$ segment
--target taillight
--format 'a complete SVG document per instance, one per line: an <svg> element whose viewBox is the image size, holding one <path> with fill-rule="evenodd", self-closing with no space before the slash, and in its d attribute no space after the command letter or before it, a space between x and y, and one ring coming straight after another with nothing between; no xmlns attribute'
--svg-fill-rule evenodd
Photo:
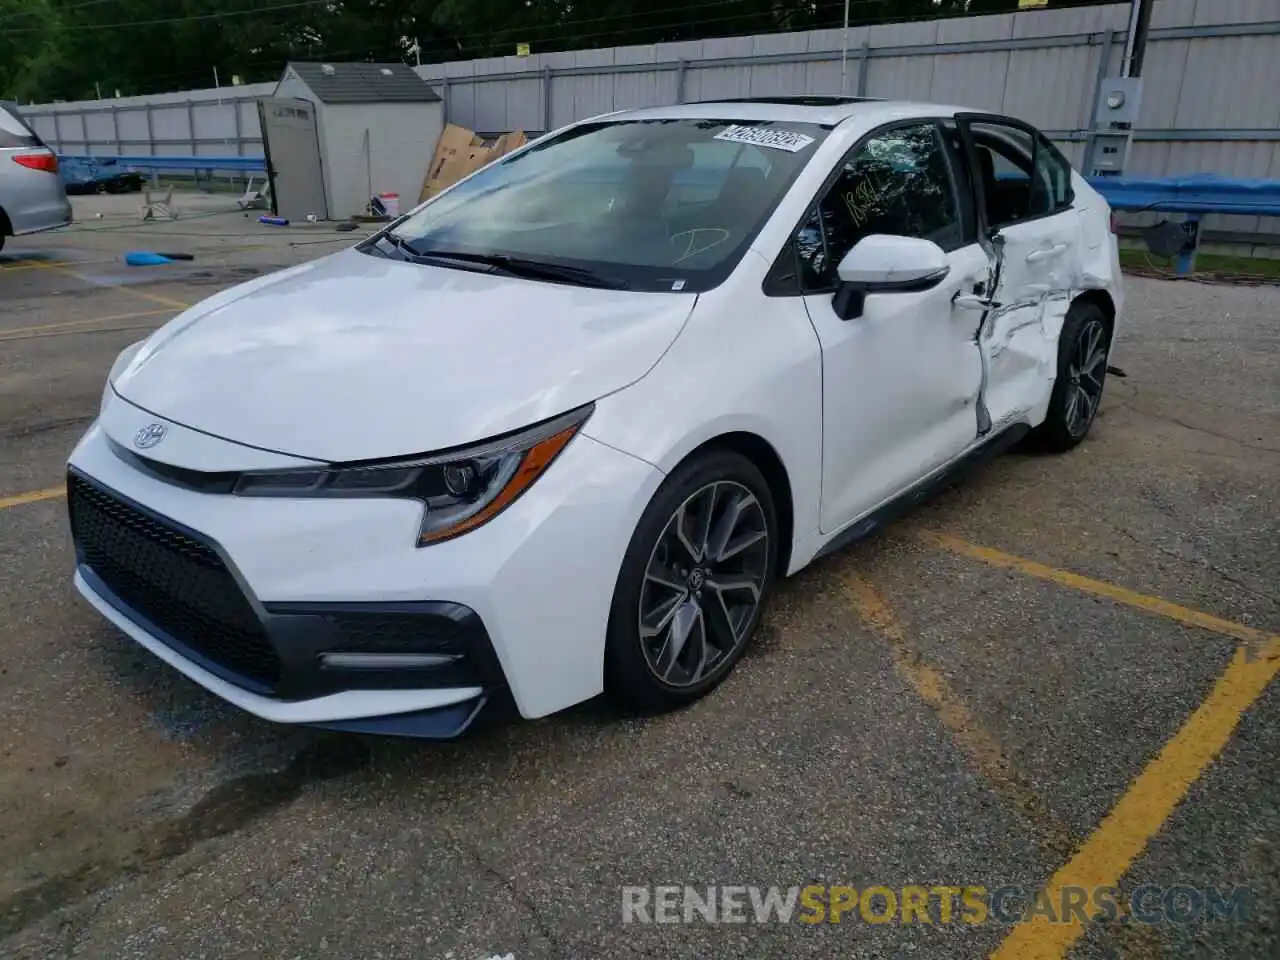
<svg viewBox="0 0 1280 960"><path fill-rule="evenodd" d="M55 154L49 152L34 154L20 154L13 156L14 162L30 169L57 174L58 168L58 160Z"/></svg>
<svg viewBox="0 0 1280 960"><path fill-rule="evenodd" d="M1114 235L1118 234L1119 220L1117 215L1114 211L1110 213L1109 225L1110 233Z"/></svg>

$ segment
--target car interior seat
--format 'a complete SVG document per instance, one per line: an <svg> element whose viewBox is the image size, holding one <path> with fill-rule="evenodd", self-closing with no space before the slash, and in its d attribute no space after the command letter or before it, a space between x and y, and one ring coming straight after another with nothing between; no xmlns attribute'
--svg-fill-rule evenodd
<svg viewBox="0 0 1280 960"><path fill-rule="evenodd" d="M994 158L990 149L981 146L975 151L978 158L989 222L994 226L1009 223L1021 219L1028 206L1027 202L1030 189L1030 181L999 179L995 173Z"/></svg>

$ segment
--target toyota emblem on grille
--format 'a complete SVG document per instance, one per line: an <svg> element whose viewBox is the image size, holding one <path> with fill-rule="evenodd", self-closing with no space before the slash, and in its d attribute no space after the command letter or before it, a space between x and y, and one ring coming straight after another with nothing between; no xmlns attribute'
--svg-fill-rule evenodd
<svg viewBox="0 0 1280 960"><path fill-rule="evenodd" d="M133 443L138 449L149 449L159 444L167 434L167 427L159 423L151 423L141 428L134 436Z"/></svg>

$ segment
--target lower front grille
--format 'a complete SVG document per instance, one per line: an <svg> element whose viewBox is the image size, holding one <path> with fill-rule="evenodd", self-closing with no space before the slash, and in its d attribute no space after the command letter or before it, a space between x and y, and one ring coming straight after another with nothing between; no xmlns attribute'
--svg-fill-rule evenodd
<svg viewBox="0 0 1280 960"><path fill-rule="evenodd" d="M421 613L377 613L367 610L352 612L331 612L324 615L326 620L340 635L343 649L366 652L399 653L428 653L463 656L469 652L465 637L454 622L442 616L428 616Z"/></svg>
<svg viewBox="0 0 1280 960"><path fill-rule="evenodd" d="M93 571L124 605L165 632L172 639L230 675L228 679L242 678L272 688L280 679L281 663L246 597L212 545L131 504L73 472L68 477L68 503L73 537L82 562Z"/></svg>

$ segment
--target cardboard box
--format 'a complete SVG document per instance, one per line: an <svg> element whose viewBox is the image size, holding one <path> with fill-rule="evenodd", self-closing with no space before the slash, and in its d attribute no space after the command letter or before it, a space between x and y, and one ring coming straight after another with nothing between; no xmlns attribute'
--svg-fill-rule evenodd
<svg viewBox="0 0 1280 960"><path fill-rule="evenodd" d="M528 140L523 130L507 133L487 143L472 131L457 125L449 124L445 128L440 137L418 201L426 200L492 161L524 145Z"/></svg>
<svg viewBox="0 0 1280 960"><path fill-rule="evenodd" d="M449 123L441 133L419 197L419 203L466 175L471 149L483 143L471 130Z"/></svg>
<svg viewBox="0 0 1280 960"><path fill-rule="evenodd" d="M527 143L528 139L523 131L514 131L504 134L496 139L491 150L491 159L496 159L521 147Z"/></svg>

